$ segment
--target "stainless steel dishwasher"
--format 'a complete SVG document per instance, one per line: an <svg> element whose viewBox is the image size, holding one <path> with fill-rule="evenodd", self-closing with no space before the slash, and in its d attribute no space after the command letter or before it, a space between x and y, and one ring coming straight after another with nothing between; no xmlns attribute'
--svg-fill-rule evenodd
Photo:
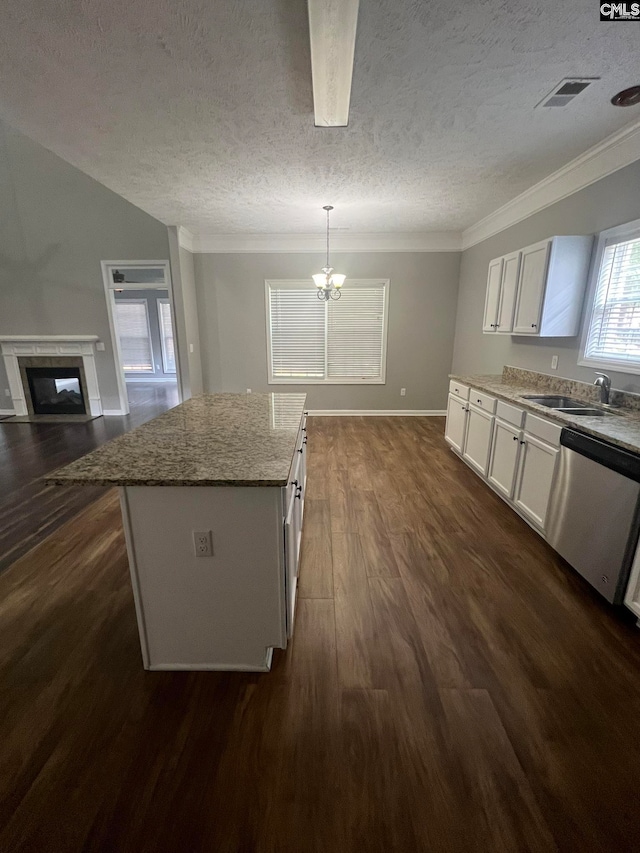
<svg viewBox="0 0 640 853"><path fill-rule="evenodd" d="M611 603L622 603L633 554L638 537L638 500L640 493L640 456L634 454L570 429L563 429L560 439L561 446L559 467L551 497L547 518L547 541L563 557Z"/></svg>

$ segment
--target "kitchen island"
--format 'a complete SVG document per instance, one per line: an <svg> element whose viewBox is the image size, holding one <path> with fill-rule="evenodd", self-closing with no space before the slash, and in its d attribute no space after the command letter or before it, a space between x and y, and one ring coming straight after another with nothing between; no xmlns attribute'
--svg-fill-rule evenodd
<svg viewBox="0 0 640 853"><path fill-rule="evenodd" d="M214 394L195 397L46 477L49 484L117 486L119 490L144 667L151 670L220 670L265 671L270 668L273 648L285 648L293 626L306 477L305 394Z"/></svg>

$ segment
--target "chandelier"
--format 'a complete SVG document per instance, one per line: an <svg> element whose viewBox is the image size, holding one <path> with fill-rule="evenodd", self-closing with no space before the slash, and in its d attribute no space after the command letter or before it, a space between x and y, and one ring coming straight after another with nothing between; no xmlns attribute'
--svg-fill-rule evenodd
<svg viewBox="0 0 640 853"><path fill-rule="evenodd" d="M334 209L332 205L327 205L322 208L326 211L327 218L326 235L326 243L327 247L326 256L326 265L322 269L322 273L312 275L315 284L318 289L317 294L319 299L326 301L330 298L336 300L341 297L341 288L346 277L345 275L334 273L329 261L329 217L330 211Z"/></svg>

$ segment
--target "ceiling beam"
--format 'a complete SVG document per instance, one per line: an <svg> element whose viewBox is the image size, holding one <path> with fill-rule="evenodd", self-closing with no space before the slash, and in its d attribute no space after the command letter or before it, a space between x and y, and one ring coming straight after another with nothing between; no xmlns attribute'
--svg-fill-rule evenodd
<svg viewBox="0 0 640 853"><path fill-rule="evenodd" d="M340 127L348 125L359 0L308 0L308 5L315 125L321 127Z"/></svg>

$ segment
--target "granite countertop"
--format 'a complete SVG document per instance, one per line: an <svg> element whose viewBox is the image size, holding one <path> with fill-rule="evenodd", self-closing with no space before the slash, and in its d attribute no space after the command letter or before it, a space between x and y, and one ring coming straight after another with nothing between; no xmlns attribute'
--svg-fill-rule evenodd
<svg viewBox="0 0 640 853"><path fill-rule="evenodd" d="M135 429L111 441L74 462L47 475L46 483L56 485L149 486L284 486L288 481L306 398L305 394L268 394L213 394L194 397Z"/></svg>
<svg viewBox="0 0 640 853"><path fill-rule="evenodd" d="M640 412L632 409L603 406L598 402L599 388L586 383L505 367L503 375L467 375L451 374L450 378L511 403L562 425L567 426L633 452L640 453ZM607 412L606 416L571 416L523 398L532 394L560 394L579 399Z"/></svg>

